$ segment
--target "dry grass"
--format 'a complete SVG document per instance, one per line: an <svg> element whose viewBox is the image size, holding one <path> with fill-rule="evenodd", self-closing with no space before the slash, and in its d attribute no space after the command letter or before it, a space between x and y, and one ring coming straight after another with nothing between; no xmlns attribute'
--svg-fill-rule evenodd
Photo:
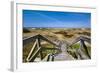
<svg viewBox="0 0 100 73"><path fill-rule="evenodd" d="M68 28L70 29L65 28L67 29L63 28L65 29L59 28L49 28L47 29L28 29L31 31L28 33L23 33L23 37L28 37L33 36L39 34L43 35L50 39L56 39L61 40L59 39L63 40L68 39L66 40L72 39L70 41L78 37L83 35L84 36L89 36L90 38L91 34L91 31L90 33L91 29L87 28L86 29L84 28L85 29L81 28L83 29L79 28L74 29L76 28Z"/></svg>

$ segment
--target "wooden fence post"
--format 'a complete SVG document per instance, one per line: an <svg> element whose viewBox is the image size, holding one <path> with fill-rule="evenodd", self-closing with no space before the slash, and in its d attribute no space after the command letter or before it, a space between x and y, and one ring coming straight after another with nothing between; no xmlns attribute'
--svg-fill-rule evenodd
<svg viewBox="0 0 100 73"><path fill-rule="evenodd" d="M52 54L52 61L54 61L54 54Z"/></svg>
<svg viewBox="0 0 100 73"><path fill-rule="evenodd" d="M48 62L50 59L50 55L48 55L47 60Z"/></svg>
<svg viewBox="0 0 100 73"><path fill-rule="evenodd" d="M41 47L41 42L39 35L38 38L38 47ZM42 48L41 48L40 53L39 53L42 61L43 58L42 49Z"/></svg>

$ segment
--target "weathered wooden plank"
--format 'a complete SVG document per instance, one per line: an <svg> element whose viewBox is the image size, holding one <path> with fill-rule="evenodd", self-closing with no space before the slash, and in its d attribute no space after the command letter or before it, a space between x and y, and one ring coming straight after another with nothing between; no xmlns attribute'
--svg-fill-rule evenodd
<svg viewBox="0 0 100 73"><path fill-rule="evenodd" d="M35 59L39 53L41 49L41 47L38 48L38 49L32 56L29 60L29 62L34 62Z"/></svg>
<svg viewBox="0 0 100 73"><path fill-rule="evenodd" d="M77 53L78 59L82 60L86 59L89 59L87 55L81 50L83 49L78 49Z"/></svg>
<svg viewBox="0 0 100 73"><path fill-rule="evenodd" d="M84 48L87 56L89 57L87 58L91 58L88 51L87 47L84 42L85 41L81 40L81 44L82 48L80 49Z"/></svg>
<svg viewBox="0 0 100 73"><path fill-rule="evenodd" d="M80 48L76 50L77 59L81 59L79 60L85 59L89 59L89 57L87 53L87 48L83 40L80 40Z"/></svg>
<svg viewBox="0 0 100 73"><path fill-rule="evenodd" d="M26 60L29 61L30 56L31 58L32 52L33 52L35 47L36 47L38 40L36 40L35 43L34 43L32 48Z"/></svg>
<svg viewBox="0 0 100 73"><path fill-rule="evenodd" d="M79 38L89 43L90 45L91 43L91 39L87 37L81 37Z"/></svg>
<svg viewBox="0 0 100 73"><path fill-rule="evenodd" d="M27 38L23 39L23 46L33 41L35 41L35 39L40 39L48 42L56 46L58 46L58 45L45 37L39 34L39 35L34 36Z"/></svg>
<svg viewBox="0 0 100 73"><path fill-rule="evenodd" d="M37 48L41 47L41 42L40 38L38 37L37 47L39 47ZM40 53L39 53L42 61L43 58L42 49L42 48L41 48Z"/></svg>
<svg viewBox="0 0 100 73"><path fill-rule="evenodd" d="M76 43L81 40L83 40L89 43L90 45L91 43L91 39L87 37L81 36L77 38L70 44L70 46Z"/></svg>
<svg viewBox="0 0 100 73"><path fill-rule="evenodd" d="M57 54L54 59L56 61L71 60L74 60L74 56L73 58L67 51L68 47L65 46L69 46L63 41L61 42L60 43L61 47L60 45L61 53Z"/></svg>
<svg viewBox="0 0 100 73"><path fill-rule="evenodd" d="M50 40L43 36L39 35L39 38L42 40L44 40L56 46L58 46L58 45Z"/></svg>
<svg viewBox="0 0 100 73"><path fill-rule="evenodd" d="M31 43L29 42L34 42L36 38L37 40L38 36L36 36L38 35L34 36L23 39L23 46L26 46L24 45Z"/></svg>

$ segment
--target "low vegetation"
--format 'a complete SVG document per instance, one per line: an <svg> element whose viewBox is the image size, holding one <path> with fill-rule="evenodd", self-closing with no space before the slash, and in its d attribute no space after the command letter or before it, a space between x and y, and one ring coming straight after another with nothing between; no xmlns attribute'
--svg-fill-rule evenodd
<svg viewBox="0 0 100 73"><path fill-rule="evenodd" d="M91 37L91 31L90 33L91 29L89 28L84 29L86 28L83 29L79 28L63 28L65 29L61 28L32 28L34 29L30 28L32 29L28 28L24 28L23 31L23 38L26 37L34 36L38 34L40 34L44 36L50 40L52 40L56 42L57 42L57 40L63 41L62 40L66 41L71 42L75 39L80 36L86 36ZM56 53L57 54L61 52L61 51L56 48L52 45L46 42L43 44L42 42L42 53L44 58L47 54L53 53L54 55ZM23 62L27 62L26 59L34 43L35 42L32 42L24 46L23 47ZM75 44L69 48L71 49L66 52L70 53L74 58L77 58L76 54L75 54L77 49L81 48L80 47L80 44L79 43ZM87 48L90 55L91 55L91 45L88 45ZM39 54L38 57L40 57Z"/></svg>

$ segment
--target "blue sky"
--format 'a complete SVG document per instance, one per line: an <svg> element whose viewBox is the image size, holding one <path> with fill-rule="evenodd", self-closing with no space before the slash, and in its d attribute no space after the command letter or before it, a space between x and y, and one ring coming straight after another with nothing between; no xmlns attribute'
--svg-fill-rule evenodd
<svg viewBox="0 0 100 73"><path fill-rule="evenodd" d="M86 13L72 12L63 12L49 11L45 11L31 10L23 10L23 27L35 27L39 28L42 27L40 28L44 27L43 28L47 27L52 28L90 28L91 26L91 13Z"/></svg>

